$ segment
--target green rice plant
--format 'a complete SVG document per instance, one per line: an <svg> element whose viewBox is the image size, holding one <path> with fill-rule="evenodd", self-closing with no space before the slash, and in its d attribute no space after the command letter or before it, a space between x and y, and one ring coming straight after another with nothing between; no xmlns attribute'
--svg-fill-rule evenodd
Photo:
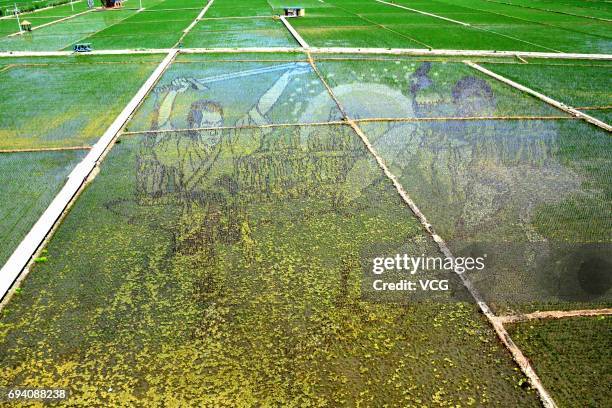
<svg viewBox="0 0 612 408"><path fill-rule="evenodd" d="M11 51L15 50L30 51L47 51L60 50L76 42L82 41L92 34L116 23L126 18L135 13L135 10L112 10L114 11L92 12L55 24L19 36L0 38L0 50Z"/></svg>
<svg viewBox="0 0 612 408"><path fill-rule="evenodd" d="M309 45L319 47L362 47L385 48L412 48L425 49L428 47L404 35L398 34L381 27L369 25L365 22L363 27L317 27L298 29L298 32Z"/></svg>
<svg viewBox="0 0 612 408"><path fill-rule="evenodd" d="M488 68L497 73L544 94L568 105L576 107L587 107L608 106L612 105L612 78L610 74L612 67L607 63L599 64L591 61L592 66L585 65L581 61L567 61L562 64L546 65L546 62L523 64L485 64ZM567 65L573 62L575 66Z"/></svg>
<svg viewBox="0 0 612 408"><path fill-rule="evenodd" d="M573 53L591 53L608 54L612 52L612 42L609 38L577 32L570 31L559 28L551 27L543 28L541 25L533 24L494 26L484 25L480 27L499 34L508 36L540 46L560 52Z"/></svg>
<svg viewBox="0 0 612 408"><path fill-rule="evenodd" d="M307 123L337 121L343 117L326 90L308 63L291 61L285 62L249 62L239 63L228 61L207 62L206 58L195 56L186 56L181 58L184 63L175 64L167 71L136 113L129 127L131 131L138 131L205 128L209 127L266 125L278 123Z"/></svg>
<svg viewBox="0 0 612 408"><path fill-rule="evenodd" d="M211 62L216 62L233 61L237 63L242 62L255 62L259 61L264 62L280 62L299 61L303 62L308 60L307 55L301 51L297 51L295 52L269 53L246 52L242 53L217 53L213 52L201 54L179 54L175 59L174 64L199 64Z"/></svg>
<svg viewBox="0 0 612 408"><path fill-rule="evenodd" d="M123 403L155 405L161 401L201 405L377 405L489 404L502 400L517 406L538 406L534 391L520 389L515 365L473 303L417 303L370 301L362 298L363 262L374 247L435 251L435 247L350 127L302 127L184 132L125 137L108 155L97 178L78 201L49 244L50 263L36 265L22 285L29 297L13 297L0 321L0 381L10 387L26 377L41 387L70 383L71 403L90 405Z"/></svg>
<svg viewBox="0 0 612 408"><path fill-rule="evenodd" d="M255 6L238 6L234 4L224 6L216 3L207 11L206 16L211 18L232 17L264 16L272 16L279 13L274 13L270 6L266 4Z"/></svg>
<svg viewBox="0 0 612 408"><path fill-rule="evenodd" d="M92 59L100 63L77 63L81 61L87 61L89 57L77 58L55 58L56 64L46 66L26 65L15 67L1 74L4 97L0 101L0 109L4 112L0 119L0 149L10 149L77 146L92 144L100 137L154 69L156 65L150 58L144 58L148 63L131 64L112 62L122 59L126 62L139 62L138 58L124 56L120 58L113 57L105 64L105 57ZM61 62L71 62L64 66Z"/></svg>
<svg viewBox="0 0 612 408"><path fill-rule="evenodd" d="M10 153L0 153L0 267L3 265L40 216L64 183L68 174L85 155L85 151L67 151L63 152Z"/></svg>
<svg viewBox="0 0 612 408"><path fill-rule="evenodd" d="M152 48L170 48L174 46L181 36L182 32L198 14L198 10L181 10L182 19L177 19L175 12L143 12L135 14L119 22L78 41L91 43L94 49L129 49ZM72 45L66 48L71 49Z"/></svg>
<svg viewBox="0 0 612 408"><path fill-rule="evenodd" d="M605 123L612 123L612 109L599 109L595 110L582 110L583 113L585 113L602 121Z"/></svg>
<svg viewBox="0 0 612 408"><path fill-rule="evenodd" d="M495 2L487 2L464 0L457 2L416 2L400 1L396 3L413 9L435 15L423 15L414 11L377 3L372 4L333 2L336 8L324 11L333 15L355 15L383 25L437 49L517 50L526 51L550 51L607 53L610 46L609 29L604 22L589 20L576 16L552 13L535 9L523 9ZM314 23L320 15L315 15L310 21ZM443 18L448 18L459 21L454 23ZM470 28L459 23L472 24ZM350 46L348 39L344 46ZM318 40L312 39L313 45ZM345 14L337 12L341 9Z"/></svg>
<svg viewBox="0 0 612 408"><path fill-rule="evenodd" d="M222 30L218 31L210 29L208 21L200 22L185 38L183 43L185 47L198 48L209 48L240 47L244 48L251 47L295 47L299 45L296 41L280 21L274 21L270 19L268 24L262 24L259 18L251 21L251 23L243 24L237 24L236 29ZM225 27L232 27L232 23L225 25ZM266 28L258 28L262 26Z"/></svg>
<svg viewBox="0 0 612 408"><path fill-rule="evenodd" d="M189 22L181 21L168 22L158 23L118 24L96 33L82 41L77 42L87 42L91 43L94 49L135 49L158 48L170 48L174 46L181 36L181 31L189 25ZM71 49L72 45L66 48Z"/></svg>
<svg viewBox="0 0 612 408"><path fill-rule="evenodd" d="M74 11L68 6L63 6L30 14L20 15L20 21L27 20L31 22L33 28L55 21L86 10L85 2L74 4ZM15 17L5 18L0 20L0 37L15 33L20 31Z"/></svg>
<svg viewBox="0 0 612 408"><path fill-rule="evenodd" d="M13 15L15 7L22 13L28 13L40 9L53 6L58 6L70 2L71 0L38 1L22 1L12 2L9 0L0 1L0 16L7 15Z"/></svg>
<svg viewBox="0 0 612 408"><path fill-rule="evenodd" d="M199 13L198 9L192 10L165 10L145 9L144 11L132 16L127 20L121 23L152 22L181 21L187 22L186 26L192 22Z"/></svg>
<svg viewBox="0 0 612 408"><path fill-rule="evenodd" d="M514 340L530 360L543 383L559 406L575 406L590 407L605 406L612 396L608 386L610 374L610 358L612 319L608 316L595 317L571 318L531 321L510 326L509 331Z"/></svg>
<svg viewBox="0 0 612 408"><path fill-rule="evenodd" d="M578 120L520 121L489 121L401 122L364 123L360 125L378 152L437 231L448 243L457 256L489 255L486 270L469 274L476 287L480 289L491 305L501 312L512 310L560 309L611 305L612 301L612 283L596 268L588 265L612 262L609 249L612 207L610 188L611 161L608 153L612 142L606 132Z"/></svg>
<svg viewBox="0 0 612 408"><path fill-rule="evenodd" d="M207 4L202 0L166 0L150 6L147 6L147 9L151 11L159 10L174 9L180 9L193 8L202 9Z"/></svg>
<svg viewBox="0 0 612 408"><path fill-rule="evenodd" d="M555 11L589 17L608 18L608 19L612 18L612 9L603 5L596 5L593 7L589 7L588 2L582 2L574 4L570 4L562 2L539 1L511 0L507 3L518 6L528 7L529 9L533 9L545 11Z"/></svg>
<svg viewBox="0 0 612 408"><path fill-rule="evenodd" d="M354 118L406 118L451 117L530 116L564 116L564 113L493 79L485 76L461 63L451 62L430 62L412 58L406 58L393 61L369 61L365 64L358 59L351 61L319 61L317 65L350 116Z"/></svg>

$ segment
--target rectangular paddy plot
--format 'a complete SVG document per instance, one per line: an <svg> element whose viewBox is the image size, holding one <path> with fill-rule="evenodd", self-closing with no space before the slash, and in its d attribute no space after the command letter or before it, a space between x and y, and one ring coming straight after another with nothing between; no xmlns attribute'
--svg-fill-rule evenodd
<svg viewBox="0 0 612 408"><path fill-rule="evenodd" d="M52 8L57 8L66 7L63 5L55 6L56 4L63 3L67 3L69 0L62 0L58 1L52 0L28 0L22 1L0 0L0 16L8 16L13 14L15 7L23 13L35 11L41 11L41 9ZM42 10L43 12L46 10Z"/></svg>
<svg viewBox="0 0 612 408"><path fill-rule="evenodd" d="M0 73L3 96L0 100L0 109L3 113L0 117L0 149L15 149L84 146L95 143L156 67L163 56L152 55L148 56L86 56L51 58L2 59L12 64L10 68Z"/></svg>
<svg viewBox="0 0 612 408"><path fill-rule="evenodd" d="M612 42L608 22L567 14L562 14L486 1L466 0L459 6L440 2L400 2L413 10L373 1L330 2L308 1L299 4L308 10L305 17L289 20L310 46L327 47L350 47L458 49L518 51L604 53L610 52ZM80 41L92 42L95 49L161 48L174 46L184 30L206 4L203 0L144 1L145 11L132 16L139 5L136 0L130 0L122 11L115 10L95 11L35 31L26 35L0 39L0 50L54 50L68 48ZM267 26L249 26L250 17L270 17L281 14L286 3L261 1L244 3L228 1L215 1L206 14L207 19L229 19L221 22L201 21L182 45L189 47L290 46L296 43L278 21L268 22ZM68 5L25 15L36 26L85 10L86 2L75 3L75 11L67 9ZM16 20L0 20L0 34L8 35L17 31ZM150 13L158 14L152 21Z"/></svg>
<svg viewBox="0 0 612 408"><path fill-rule="evenodd" d="M178 11L191 10L195 9L200 10L204 8L207 3L207 0L166 0L162 1L159 1L154 4L150 3L146 6L146 10L152 11L167 10L174 10Z"/></svg>
<svg viewBox="0 0 612 408"><path fill-rule="evenodd" d="M137 0L124 3L124 9L96 9L88 13L35 30L31 33L0 39L0 50L23 50L36 51L70 49L76 43L90 42L94 49L170 48L175 45L184 30L195 18L204 6L203 1L142 1L143 12L136 13L136 9L141 3ZM86 11L86 2L75 3L75 12L64 11L64 16L54 8L43 12L24 15L22 19L27 18L35 28L44 23L55 21L75 13ZM0 33L11 34L18 31L16 21L0 20Z"/></svg>
<svg viewBox="0 0 612 408"><path fill-rule="evenodd" d="M39 26L45 24L62 19L87 10L87 5L86 1L81 1L73 3L74 9L68 4L41 11L30 13L20 15L20 21L26 20L32 23L32 28L35 29ZM19 26L15 17L8 17L0 19L0 37L19 32Z"/></svg>
<svg viewBox="0 0 612 408"><path fill-rule="evenodd" d="M455 38L451 36L444 37L443 30L439 31L442 48L458 49L472 49L469 42L475 42L483 47L479 49L535 51L546 51L596 53L609 53L612 42L607 22L531 9L523 9L510 5L482 0L463 0L456 2L425 2L397 1L398 4L437 16L431 18L440 21L444 18L455 20L454 26L461 34ZM495 41L501 41L498 45Z"/></svg>
<svg viewBox="0 0 612 408"><path fill-rule="evenodd" d="M485 16L481 18L475 17L478 25L448 17L455 12L469 12L474 10L442 4L432 6L436 2L423 4L406 3L412 10L374 2L335 2L333 7L313 8L313 13L308 12L306 17L292 20L291 23L311 46L330 47L384 47L450 49L501 50L537 51L542 52L562 51L587 52L608 52L610 44L610 38L566 30L552 26L543 26L539 24L484 12Z"/></svg>
<svg viewBox="0 0 612 408"><path fill-rule="evenodd" d="M0 267L4 264L14 250L52 200L64 183L69 173L85 155L86 150L74 151L31 152L9 153L0 153Z"/></svg>
<svg viewBox="0 0 612 408"><path fill-rule="evenodd" d="M273 11L269 2L264 0L260 0L244 2L238 2L231 0L216 0L206 14L207 17L237 17L260 16L273 16Z"/></svg>
<svg viewBox="0 0 612 408"><path fill-rule="evenodd" d="M200 9L190 9L188 10L167 10L142 12L135 14L84 39L78 42L91 42L93 49L135 49L158 48L171 48L177 43L183 32L199 14ZM166 1L160 5L165 5Z"/></svg>
<svg viewBox="0 0 612 408"><path fill-rule="evenodd" d="M487 256L486 269L481 273L465 272L495 310L506 312L508 308L523 310L606 307L612 304L612 283L608 272L612 261L610 238L612 206L610 176L612 172L612 139L607 132L578 120L494 120L489 121L457 120L453 121L359 123L378 152L437 231L447 242L456 256Z"/></svg>
<svg viewBox="0 0 612 408"><path fill-rule="evenodd" d="M566 114L496 80L483 75L460 62L431 62L416 58L399 58L395 60L366 60L344 56L336 60L326 60L324 56L315 57L317 66L350 117L358 119L369 118L406 118L520 116L538 117L567 116Z"/></svg>
<svg viewBox="0 0 612 408"><path fill-rule="evenodd" d="M475 305L468 303L416 303L412 305L364 301L361 297L361 253L381 244L396 248L434 246L350 127L340 126L286 127L124 136L102 164L100 173L85 191L48 245L47 262L35 265L17 294L3 311L0 323L0 383L5 385L70 386L72 403L85 405L152 404L170 400L177 404L290 406L295 405L420 404L485 405L502 400L514 406L539 406L534 392L516 386L521 378Z"/></svg>
<svg viewBox="0 0 612 408"><path fill-rule="evenodd" d="M134 14L136 10L108 10L106 11L92 11L87 13L59 23L44 27L34 31L17 36L0 38L0 50L11 51L19 50L24 51L47 51L60 50L65 48L76 42L79 42L94 33L119 22Z"/></svg>
<svg viewBox="0 0 612 408"><path fill-rule="evenodd" d="M609 386L611 380L610 363L612 344L612 318L608 316L602 317L567 318L555 320L547 320L531 321L509 326L508 330L514 340L530 360L545 386L559 405L571 407L606 406L612 398L612 393Z"/></svg>
<svg viewBox="0 0 612 408"><path fill-rule="evenodd" d="M549 64L544 61L531 60L529 64L504 64L486 63L482 65L503 76L548 96L558 101L582 111L587 114L609 123L611 122L612 100L612 64L605 62L600 63L594 62L567 61L556 64Z"/></svg>
<svg viewBox="0 0 612 408"><path fill-rule="evenodd" d="M560 13L579 16L595 18L612 19L612 8L608 2L602 1L545 1L519 0L509 0L500 3L508 4L520 8L531 10L540 10L548 12Z"/></svg>
<svg viewBox="0 0 612 408"><path fill-rule="evenodd" d="M204 19L199 22L195 26L185 38L182 45L188 48L216 48L257 47L296 47L298 44L280 20L269 17L251 17L253 18Z"/></svg>
<svg viewBox="0 0 612 408"><path fill-rule="evenodd" d="M283 62L256 61L250 62L214 61L196 56L185 55L179 57L164 75L143 104L128 127L128 131L148 131L204 128L230 126L257 126L284 123L310 123L342 120L342 115L321 82L308 63L300 60Z"/></svg>

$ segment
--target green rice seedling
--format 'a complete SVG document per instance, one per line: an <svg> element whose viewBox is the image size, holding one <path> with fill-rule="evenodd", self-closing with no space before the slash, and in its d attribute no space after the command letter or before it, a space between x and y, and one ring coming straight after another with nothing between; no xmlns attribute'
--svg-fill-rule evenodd
<svg viewBox="0 0 612 408"><path fill-rule="evenodd" d="M608 316L571 318L531 321L510 325L509 332L531 361L545 387L560 406L599 406L606 405L611 393L605 379L609 376L609 361L606 357L610 348L610 336L612 319Z"/></svg>
<svg viewBox="0 0 612 408"><path fill-rule="evenodd" d="M16 153L9 154L0 152L0 266L4 264L11 254L40 216L64 183L65 179L72 169L84 156L84 151ZM42 256L45 260L48 255L44 251Z"/></svg>
<svg viewBox="0 0 612 408"><path fill-rule="evenodd" d="M48 245L55 262L36 265L22 286L33 295L11 299L11 314L3 316L0 361L8 369L0 371L0 381L11 385L24 376L38 378L48 387L69 380L72 401L79 404L116 403L154 404L171 399L181 403L236 405L373 404L486 404L502 399L521 406L538 406L534 392L515 387L519 379L511 360L473 304L458 300L445 302L373 299L365 297L363 284L369 256L374 250L438 252L355 133L347 126L302 127L174 132L128 137L111 151L97 178L83 194ZM180 396L173 392L182 383Z"/></svg>

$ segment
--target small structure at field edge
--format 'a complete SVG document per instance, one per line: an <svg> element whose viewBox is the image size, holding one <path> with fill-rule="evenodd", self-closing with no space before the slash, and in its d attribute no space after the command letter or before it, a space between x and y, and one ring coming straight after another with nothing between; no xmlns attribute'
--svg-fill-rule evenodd
<svg viewBox="0 0 612 408"><path fill-rule="evenodd" d="M92 51L91 43L78 43L74 45L74 52L88 52Z"/></svg>
<svg viewBox="0 0 612 408"><path fill-rule="evenodd" d="M284 9L285 17L301 17L305 16L305 9L300 7L285 7Z"/></svg>
<svg viewBox="0 0 612 408"><path fill-rule="evenodd" d="M122 0L101 0L104 7L108 9L109 8L121 8L122 6Z"/></svg>
<svg viewBox="0 0 612 408"><path fill-rule="evenodd" d="M25 20L20 23L20 26L23 31L32 31L32 23L26 20Z"/></svg>

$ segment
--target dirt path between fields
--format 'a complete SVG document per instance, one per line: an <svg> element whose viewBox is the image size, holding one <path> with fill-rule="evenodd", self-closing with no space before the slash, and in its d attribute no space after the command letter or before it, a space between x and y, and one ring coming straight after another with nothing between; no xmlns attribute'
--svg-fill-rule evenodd
<svg viewBox="0 0 612 408"><path fill-rule="evenodd" d="M499 316L497 318L502 324L515 323L527 321L531 320L552 319L570 318L577 317L584 317L605 316L612 315L612 308L606 308L602 309L586 309L580 310L558 311L539 311L531 313L517 315Z"/></svg>

